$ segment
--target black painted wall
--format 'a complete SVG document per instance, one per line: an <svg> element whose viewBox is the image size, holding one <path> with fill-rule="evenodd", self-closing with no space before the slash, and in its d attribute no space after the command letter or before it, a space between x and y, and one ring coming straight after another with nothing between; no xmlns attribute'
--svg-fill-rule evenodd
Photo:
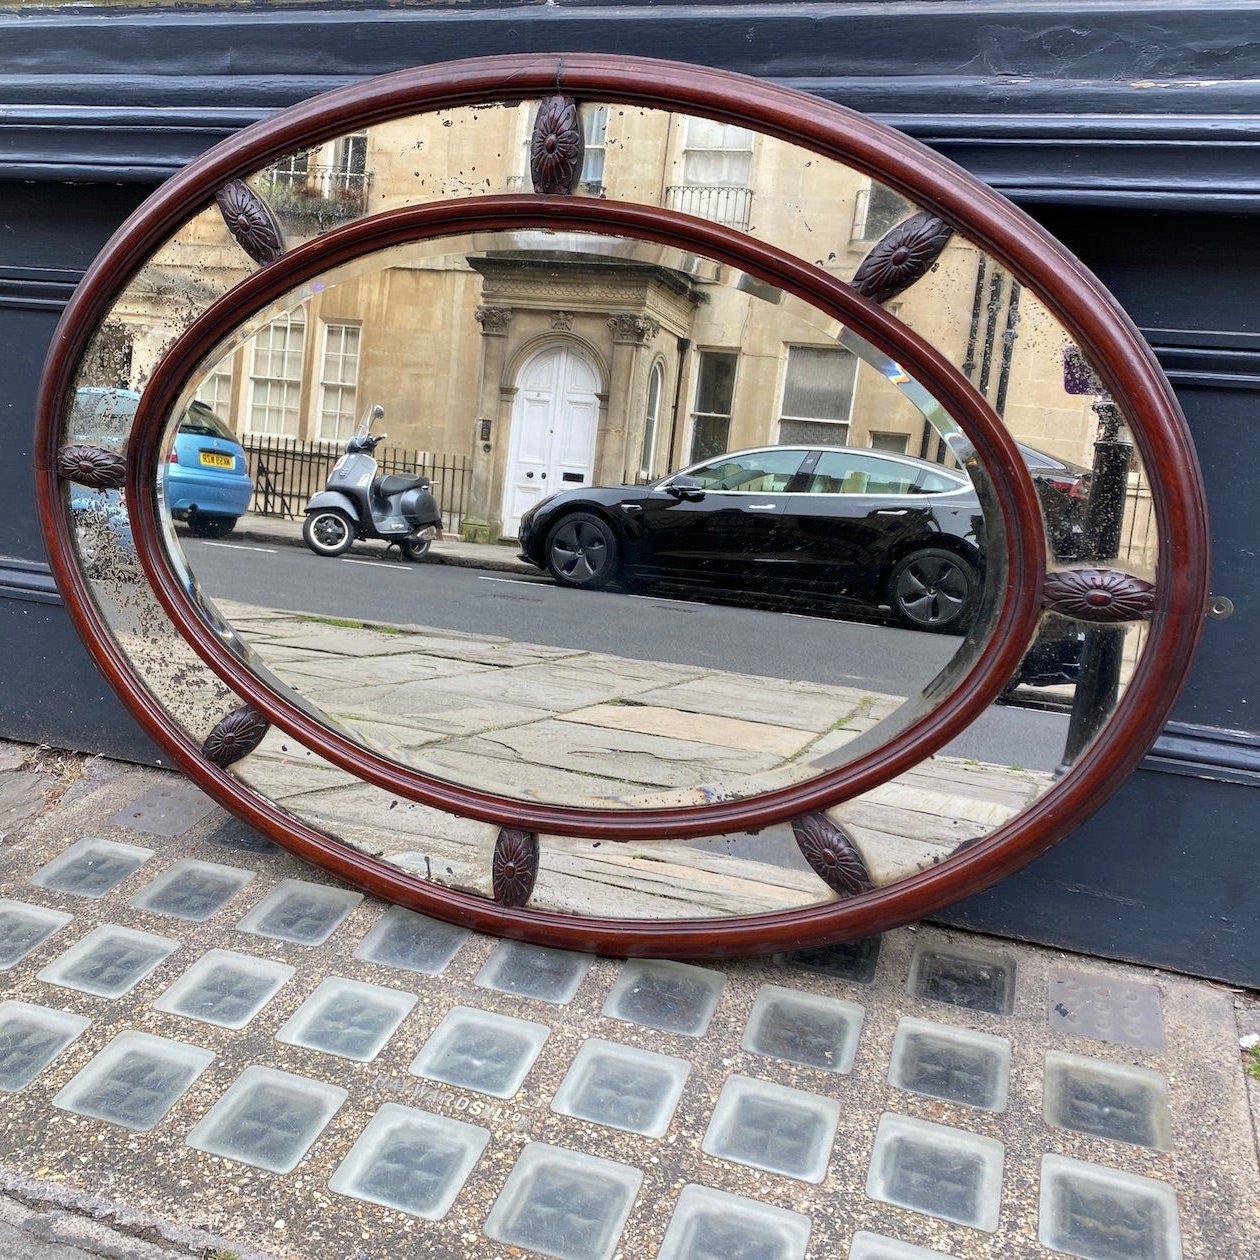
<svg viewBox="0 0 1260 1260"><path fill-rule="evenodd" d="M1260 985L1260 845L1260 609L1260 537L1254 488L1260 480L1260 333L1254 295L1260 287L1260 30L1254 0L1058 4L1012 0L883 0L870 3L626 4L550 3L339 5L332 7L189 5L135 9L0 7L0 425L7 455L0 468L0 633L4 634L0 735L133 757L156 757L79 647L43 563L28 463L38 372L61 306L97 249L149 191L205 148L259 117L327 89L413 64L504 52L577 50L672 56L770 78L874 114L932 145L1012 197L1075 250L1115 293L1155 347L1188 413L1207 480L1215 538L1214 590L1233 599L1232 619L1210 623L1191 682L1153 755L1114 800L1048 856L947 916L973 927Z"/></svg>

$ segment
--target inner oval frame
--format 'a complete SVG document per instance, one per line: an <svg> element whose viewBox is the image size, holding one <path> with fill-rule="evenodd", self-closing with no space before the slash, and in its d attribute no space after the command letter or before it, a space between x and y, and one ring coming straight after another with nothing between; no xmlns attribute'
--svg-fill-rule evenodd
<svg viewBox="0 0 1260 1260"><path fill-rule="evenodd" d="M311 239L234 287L208 310L168 349L143 392L130 439L126 490L140 559L153 589L184 637L220 677L284 730L342 769L404 798L484 821L571 836L640 840L690 838L763 827L852 798L922 760L968 726L995 698L1018 669L1040 615L1045 548L1039 501L1010 437L969 381L898 321L823 271L724 228L664 211L590 199L499 196L421 205L366 218ZM631 810L543 803L493 794L423 772L376 753L320 723L278 693L222 646L166 562L157 521L162 505L154 482L162 435L180 393L209 351L245 318L321 271L395 245L442 235L549 227L603 230L699 252L782 287L865 337L894 358L959 421L993 480L1007 546L1006 593L988 638L969 670L938 704L884 744L853 761L798 784L729 801Z"/></svg>
<svg viewBox="0 0 1260 1260"><path fill-rule="evenodd" d="M475 927L551 944L623 954L699 957L790 947L868 934L911 920L994 882L1052 844L1101 804L1141 759L1184 683L1202 627L1209 557L1202 481L1183 417L1153 355L1115 302L1079 262L1007 201L947 161L900 134L840 106L735 74L643 59L584 55L530 56L489 58L401 72L328 94L249 129L203 156L161 188L119 231L80 284L55 337L40 393L41 431L36 450L37 492L52 566L68 608L95 649L102 668L137 718L168 748L183 769L250 821L304 856L404 905L432 910ZM755 917L642 923L505 909L476 896L439 888L353 851L272 804L205 759L132 674L94 610L65 527L55 462L62 414L87 340L112 301L153 250L208 201L206 190L250 174L294 148L411 112L523 99L557 90L646 107L689 111L762 131L855 167L944 218L1034 290L1085 354L1132 425L1137 448L1152 471L1172 467L1176 477L1152 479L1152 498L1159 526L1158 571L1150 638L1125 694L1099 739L1043 798L984 839L936 867L850 900Z"/></svg>

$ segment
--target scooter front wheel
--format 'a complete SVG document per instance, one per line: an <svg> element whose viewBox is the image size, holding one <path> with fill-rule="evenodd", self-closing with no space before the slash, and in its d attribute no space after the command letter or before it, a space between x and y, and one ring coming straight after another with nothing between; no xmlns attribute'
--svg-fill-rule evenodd
<svg viewBox="0 0 1260 1260"><path fill-rule="evenodd" d="M333 509L324 509L308 514L303 525L303 538L306 544L315 554L326 557L336 557L348 550L354 541L355 533L351 523L344 513Z"/></svg>

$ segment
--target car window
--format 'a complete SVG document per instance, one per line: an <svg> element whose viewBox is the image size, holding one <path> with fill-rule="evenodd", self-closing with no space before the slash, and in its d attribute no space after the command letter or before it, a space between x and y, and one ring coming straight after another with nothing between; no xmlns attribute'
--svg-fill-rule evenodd
<svg viewBox="0 0 1260 1260"><path fill-rule="evenodd" d="M180 433L217 437L235 443L237 439L231 429L205 404L194 401L187 410L179 426Z"/></svg>
<svg viewBox="0 0 1260 1260"><path fill-rule="evenodd" d="M918 482L916 488L917 493L936 493L954 491L965 487L970 479L929 471L924 473Z"/></svg>
<svg viewBox="0 0 1260 1260"><path fill-rule="evenodd" d="M911 494L922 474L920 466L857 451L823 451L804 491L813 494Z"/></svg>
<svg viewBox="0 0 1260 1260"><path fill-rule="evenodd" d="M784 492L802 463L804 452L796 447L720 457L703 466L690 470L689 475L695 477L703 489L765 493Z"/></svg>

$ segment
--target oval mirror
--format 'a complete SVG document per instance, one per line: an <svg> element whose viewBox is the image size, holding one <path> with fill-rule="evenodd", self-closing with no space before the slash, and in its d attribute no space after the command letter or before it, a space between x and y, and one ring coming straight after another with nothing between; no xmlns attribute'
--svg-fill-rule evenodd
<svg viewBox="0 0 1260 1260"><path fill-rule="evenodd" d="M899 134L823 102L716 72L616 57L477 61L390 76L298 106L218 147L155 195L111 242L70 306L44 377L40 490L53 562L80 630L133 711L208 792L294 851L412 908L538 941L624 954L761 952L863 934L910 919L988 884L1056 840L1121 780L1156 734L1188 667L1206 600L1203 502L1183 419L1147 348L1090 275L1002 198Z"/></svg>

